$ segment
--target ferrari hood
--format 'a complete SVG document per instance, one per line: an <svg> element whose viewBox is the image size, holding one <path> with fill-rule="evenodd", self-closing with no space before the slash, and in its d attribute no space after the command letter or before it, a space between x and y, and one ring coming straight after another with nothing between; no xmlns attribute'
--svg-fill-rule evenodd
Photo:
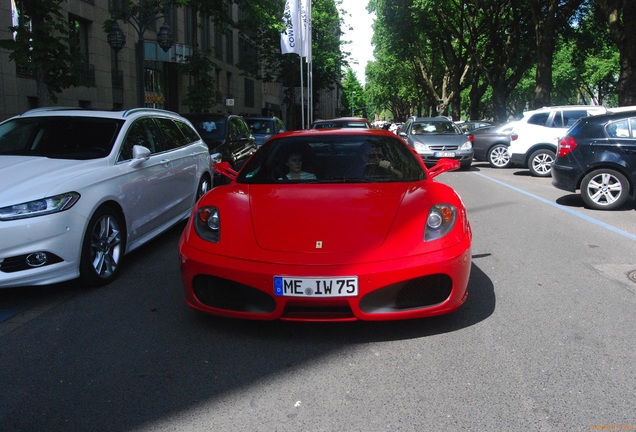
<svg viewBox="0 0 636 432"><path fill-rule="evenodd" d="M407 185L403 183L372 184L312 185L287 185L273 188L253 186L250 191L250 209L256 241L260 247L267 250L285 252L353 252L374 249L382 245L390 229L407 189Z"/></svg>

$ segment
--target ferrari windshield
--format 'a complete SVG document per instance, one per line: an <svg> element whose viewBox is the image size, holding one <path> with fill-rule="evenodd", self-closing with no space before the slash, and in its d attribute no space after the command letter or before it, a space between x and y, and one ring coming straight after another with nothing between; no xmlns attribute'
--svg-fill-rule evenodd
<svg viewBox="0 0 636 432"><path fill-rule="evenodd" d="M306 183L379 182L410 182L422 180L426 177L425 171L417 158L401 140L386 135L333 135L292 136L275 139L260 148L241 170L237 182L259 184L289 182Z"/></svg>

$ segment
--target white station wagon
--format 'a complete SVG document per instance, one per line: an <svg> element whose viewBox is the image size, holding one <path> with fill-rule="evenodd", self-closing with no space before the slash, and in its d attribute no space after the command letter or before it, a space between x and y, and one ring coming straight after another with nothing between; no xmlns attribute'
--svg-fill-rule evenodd
<svg viewBox="0 0 636 432"><path fill-rule="evenodd" d="M142 108L116 112L58 108L43 108L29 111L0 123L0 177L2 184L0 191L0 288L50 284L78 278L83 285L100 286L111 282L119 272L125 255L189 216L194 204L211 186L211 174L209 150L191 124L178 114L166 111Z"/></svg>

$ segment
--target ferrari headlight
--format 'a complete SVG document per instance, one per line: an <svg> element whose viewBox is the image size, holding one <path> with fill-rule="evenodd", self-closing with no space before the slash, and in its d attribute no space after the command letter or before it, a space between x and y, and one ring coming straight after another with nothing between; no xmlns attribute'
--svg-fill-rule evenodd
<svg viewBox="0 0 636 432"><path fill-rule="evenodd" d="M427 218L424 239L426 241L432 241L443 237L451 231L457 219L457 211L455 207L447 204L439 204L432 207Z"/></svg>
<svg viewBox="0 0 636 432"><path fill-rule="evenodd" d="M201 207L196 213L194 217L194 227L197 234L203 239L211 242L218 243L220 238L220 218L218 209L215 207Z"/></svg>
<svg viewBox="0 0 636 432"><path fill-rule="evenodd" d="M40 216L64 211L69 209L80 199L80 194L75 191L55 196L27 202L0 208L0 221L5 221L28 218Z"/></svg>

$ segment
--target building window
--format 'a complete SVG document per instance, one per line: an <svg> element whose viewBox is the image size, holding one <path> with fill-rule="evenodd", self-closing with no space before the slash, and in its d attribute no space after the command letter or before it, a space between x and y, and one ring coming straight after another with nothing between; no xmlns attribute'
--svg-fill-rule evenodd
<svg viewBox="0 0 636 432"><path fill-rule="evenodd" d="M79 80L79 85L88 86L95 86L95 75L94 66L89 63L89 22L72 16L69 19L69 46L71 53L77 59L73 65L73 69Z"/></svg>
<svg viewBox="0 0 636 432"><path fill-rule="evenodd" d="M234 64L234 54L233 50L234 46L234 33L233 31L229 31L226 36L226 63L232 65Z"/></svg>
<svg viewBox="0 0 636 432"><path fill-rule="evenodd" d="M216 24L214 30L214 57L219 60L223 60L223 35L221 30L220 29L220 25Z"/></svg>
<svg viewBox="0 0 636 432"><path fill-rule="evenodd" d="M234 98L233 93L233 89L232 74L231 72L227 72L226 74L227 82L227 97L228 99L232 99Z"/></svg>
<svg viewBox="0 0 636 432"><path fill-rule="evenodd" d="M207 52L212 50L211 41L211 20L206 16L203 20L201 28L201 49Z"/></svg>
<svg viewBox="0 0 636 432"><path fill-rule="evenodd" d="M239 41L239 64L238 66L246 72L254 76L258 75L258 65L257 52L254 46L247 38L241 37Z"/></svg>
<svg viewBox="0 0 636 432"><path fill-rule="evenodd" d="M184 40L185 44L189 45L193 45L193 40L192 33L193 29L192 14L192 9L190 6L186 6L183 8L184 14Z"/></svg>
<svg viewBox="0 0 636 432"><path fill-rule="evenodd" d="M245 106L248 107L254 107L255 97L254 87L255 89L254 81L251 79L245 78L244 80L245 102Z"/></svg>

